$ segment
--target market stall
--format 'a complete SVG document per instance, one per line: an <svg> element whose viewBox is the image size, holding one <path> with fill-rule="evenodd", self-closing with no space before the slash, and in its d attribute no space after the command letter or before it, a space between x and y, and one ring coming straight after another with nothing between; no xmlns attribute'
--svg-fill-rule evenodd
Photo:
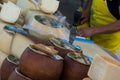
<svg viewBox="0 0 120 80"><path fill-rule="evenodd" d="M59 15L55 12L58 10L59 4L60 2L56 0L51 1L49 0L2 0L0 6L1 4L0 19L0 76L1 80L116 80L120 80L120 78L118 74L120 74L120 65L119 60L116 55L113 54L109 51L104 48L101 47L92 41L85 38L76 36L73 43L72 45L69 40L70 34L70 30L65 26L69 26L68 25L67 21L63 18L65 16ZM114 76L110 76L113 74L114 72ZM117 79L114 79L114 77L117 77Z"/></svg>

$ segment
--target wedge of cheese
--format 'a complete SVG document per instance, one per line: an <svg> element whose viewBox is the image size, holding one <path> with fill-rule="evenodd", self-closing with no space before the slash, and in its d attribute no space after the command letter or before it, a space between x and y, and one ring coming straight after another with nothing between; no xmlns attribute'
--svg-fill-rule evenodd
<svg viewBox="0 0 120 80"><path fill-rule="evenodd" d="M0 19L6 22L11 23L15 23L19 17L20 13L20 8L13 3L9 1L7 2L9 3L4 3L2 6L2 8L0 12Z"/></svg>
<svg viewBox="0 0 120 80"><path fill-rule="evenodd" d="M18 58L20 58L24 50L31 44L31 45L35 43L29 39L23 35L22 35L18 33L14 36L13 42L11 48L11 54Z"/></svg>
<svg viewBox="0 0 120 80"><path fill-rule="evenodd" d="M36 9L35 4L34 6L34 2L33 4L30 0L17 0L17 1L16 5L20 7L21 8L21 12L23 16L25 16L27 12L31 9Z"/></svg>
<svg viewBox="0 0 120 80"><path fill-rule="evenodd" d="M4 28L6 24L0 22L0 51L1 51L7 54L10 54L10 49L13 37L13 36L8 33L4 30Z"/></svg>
<svg viewBox="0 0 120 80"><path fill-rule="evenodd" d="M43 0L39 3L41 3L40 8L40 10L46 13L52 14L56 12L59 6L59 1L55 0Z"/></svg>
<svg viewBox="0 0 120 80"><path fill-rule="evenodd" d="M1 66L4 60L7 56L6 54L1 51L0 52L0 69L1 67Z"/></svg>
<svg viewBox="0 0 120 80"><path fill-rule="evenodd" d="M10 1L16 4L17 0L3 0L3 2L7 2Z"/></svg>
<svg viewBox="0 0 120 80"><path fill-rule="evenodd" d="M106 56L102 56L97 54L97 56L96 54L92 63L88 72L88 76L93 80L120 80L120 62L117 61L112 58Z"/></svg>

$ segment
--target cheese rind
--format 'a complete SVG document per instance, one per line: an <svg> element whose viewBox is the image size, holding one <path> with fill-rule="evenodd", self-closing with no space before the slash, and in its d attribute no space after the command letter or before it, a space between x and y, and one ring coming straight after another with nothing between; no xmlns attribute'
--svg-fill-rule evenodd
<svg viewBox="0 0 120 80"><path fill-rule="evenodd" d="M120 75L119 77L120 71L120 63L117 61L109 57L105 56L96 55L92 63L88 72L88 76L93 80L120 80Z"/></svg>
<svg viewBox="0 0 120 80"><path fill-rule="evenodd" d="M26 37L22 35L17 33L14 37L13 42L11 48L11 54L18 58L20 58L24 50L31 44L31 45L35 43Z"/></svg>
<svg viewBox="0 0 120 80"><path fill-rule="evenodd" d="M6 22L11 23L15 23L19 17L20 13L20 8L13 3L9 1L7 2L9 3L4 3L2 6L2 8L0 14L0 19Z"/></svg>
<svg viewBox="0 0 120 80"><path fill-rule="evenodd" d="M0 52L0 69L4 60L7 56L6 54L1 51Z"/></svg>
<svg viewBox="0 0 120 80"><path fill-rule="evenodd" d="M0 50L6 54L10 54L10 49L13 37L13 36L8 33L4 30L4 26L7 24L1 23L0 24Z"/></svg>

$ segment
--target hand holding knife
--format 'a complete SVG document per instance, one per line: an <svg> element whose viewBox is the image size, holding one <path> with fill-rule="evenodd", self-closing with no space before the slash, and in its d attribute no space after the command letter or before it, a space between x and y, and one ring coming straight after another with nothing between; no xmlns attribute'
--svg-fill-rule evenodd
<svg viewBox="0 0 120 80"><path fill-rule="evenodd" d="M81 18L82 14L83 13L78 10L76 10L74 14L74 21L71 29L70 29L69 42L71 44L73 44L74 41L77 33L77 26L78 26L80 22L83 18Z"/></svg>

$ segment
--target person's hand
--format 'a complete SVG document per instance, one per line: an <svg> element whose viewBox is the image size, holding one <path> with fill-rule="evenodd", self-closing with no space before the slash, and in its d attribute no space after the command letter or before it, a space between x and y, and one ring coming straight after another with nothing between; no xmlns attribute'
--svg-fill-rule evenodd
<svg viewBox="0 0 120 80"><path fill-rule="evenodd" d="M83 37L90 37L94 35L94 29L92 28L82 28L77 31L77 35Z"/></svg>
<svg viewBox="0 0 120 80"><path fill-rule="evenodd" d="M80 20L80 24L83 24L89 20L89 16L90 14L89 13L85 11L86 12L83 12L81 17Z"/></svg>

